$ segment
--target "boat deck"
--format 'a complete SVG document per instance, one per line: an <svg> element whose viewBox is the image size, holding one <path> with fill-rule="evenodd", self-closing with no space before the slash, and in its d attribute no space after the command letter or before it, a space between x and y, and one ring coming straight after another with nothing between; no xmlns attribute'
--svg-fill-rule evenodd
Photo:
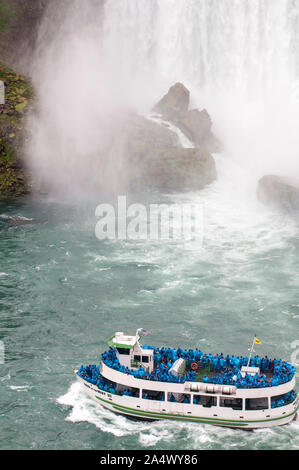
<svg viewBox="0 0 299 470"><path fill-rule="evenodd" d="M209 380L210 379L214 377L218 377L219 372L222 372L220 371L216 371L211 369L211 367L207 367L201 369L196 372L196 381L198 382L202 382L203 377L207 376ZM274 373L275 372L268 370L266 371L263 372L263 373L266 377L267 380L271 380L272 377L273 379Z"/></svg>

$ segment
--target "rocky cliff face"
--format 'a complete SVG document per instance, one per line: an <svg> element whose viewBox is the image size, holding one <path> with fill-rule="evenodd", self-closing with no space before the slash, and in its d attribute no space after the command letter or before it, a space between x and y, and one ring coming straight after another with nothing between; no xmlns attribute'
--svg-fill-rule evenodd
<svg viewBox="0 0 299 470"><path fill-rule="evenodd" d="M0 80L4 81L5 91L5 104L0 106L0 197L17 196L25 193L29 190L28 178L25 174L23 158L23 150L25 135L26 115L31 101L33 97L33 91L29 81L23 76L4 66L0 62Z"/></svg>
<svg viewBox="0 0 299 470"><path fill-rule="evenodd" d="M28 72L28 60L34 48L37 36L38 26L45 9L53 0L0 0L0 56L2 61L8 65L16 67L22 71Z"/></svg>

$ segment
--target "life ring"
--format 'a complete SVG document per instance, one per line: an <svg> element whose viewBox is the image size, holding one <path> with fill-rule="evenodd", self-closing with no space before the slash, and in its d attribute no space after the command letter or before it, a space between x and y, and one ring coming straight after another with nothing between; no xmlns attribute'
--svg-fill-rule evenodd
<svg viewBox="0 0 299 470"><path fill-rule="evenodd" d="M194 371L196 371L198 368L198 364L196 363L192 363L191 365L191 369Z"/></svg>

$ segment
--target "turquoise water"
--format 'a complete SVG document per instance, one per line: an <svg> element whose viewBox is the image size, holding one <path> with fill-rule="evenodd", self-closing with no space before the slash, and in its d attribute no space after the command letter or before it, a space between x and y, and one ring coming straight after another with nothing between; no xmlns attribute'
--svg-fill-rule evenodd
<svg viewBox="0 0 299 470"><path fill-rule="evenodd" d="M135 332L137 327L149 329L153 333L145 339L152 344L198 347L206 351L245 354L254 333L263 341L258 353L290 360L293 342L298 340L299 308L299 247L298 224L289 216L277 213L261 206L255 199L255 181L243 180L237 168L235 179L219 157L218 162L219 180L201 192L171 195L146 195L147 201L156 202L160 200L174 202L198 201L202 204L204 216L203 244L198 240L186 243L175 241L99 241L95 236L95 202L84 205L62 203L54 200L29 198L17 203L0 203L0 339L5 343L5 364L0 366L0 446L4 449L264 449L299 449L299 421L284 427L257 431L250 433L204 425L165 422L140 424L112 414L90 400L76 382L72 370L83 363L97 363L101 352L106 349L106 340L116 331ZM12 226L8 218L18 216L42 219L40 223Z"/></svg>

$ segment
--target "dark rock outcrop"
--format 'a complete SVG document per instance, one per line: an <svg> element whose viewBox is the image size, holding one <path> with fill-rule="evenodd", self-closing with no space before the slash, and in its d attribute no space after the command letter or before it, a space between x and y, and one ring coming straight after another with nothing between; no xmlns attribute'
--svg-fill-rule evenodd
<svg viewBox="0 0 299 470"><path fill-rule="evenodd" d="M156 150L155 156L149 159L145 160L141 169L141 182L146 178L149 186L154 188L172 191L190 189L201 189L206 185L212 183L216 178L216 169L215 162L211 154L206 149L173 147L171 148Z"/></svg>
<svg viewBox="0 0 299 470"><path fill-rule="evenodd" d="M204 146L212 151L219 146L211 131L212 127L212 121L206 109L200 111L196 109L189 110L190 94L189 90L182 83L177 83L171 87L166 95L154 106L153 111L160 114L164 119L169 121L176 125L195 145Z"/></svg>
<svg viewBox="0 0 299 470"><path fill-rule="evenodd" d="M129 184L132 189L137 190L148 188L167 190L199 189L212 182L216 179L216 170L214 158L206 149L196 148L183 148L179 146L177 135L170 130L141 116L135 115L128 120L128 129L126 155Z"/></svg>
<svg viewBox="0 0 299 470"><path fill-rule="evenodd" d="M142 116L134 114L128 118L126 133L127 131L127 153L130 157L130 159L137 162L154 154L156 149L167 148L178 145L178 138L176 134L167 128Z"/></svg>
<svg viewBox="0 0 299 470"><path fill-rule="evenodd" d="M207 111L205 110L200 111L197 109L186 112L181 118L177 118L175 121L176 124L185 135L192 141L197 145L202 145L211 135L212 121Z"/></svg>
<svg viewBox="0 0 299 470"><path fill-rule="evenodd" d="M200 111L196 109L189 111L190 93L182 83L176 83L160 101L154 106L153 111L160 114L164 120L172 123L182 131L194 144L194 148L181 148L177 134L168 128L143 117L133 114L128 118L127 129L127 144L125 152L128 165L129 182L132 189L151 188L169 190L200 189L214 181L217 176L214 158L210 153L204 143L211 139L211 132L212 122L206 110Z"/></svg>
<svg viewBox="0 0 299 470"><path fill-rule="evenodd" d="M190 93L188 89L181 83L177 83L171 87L166 95L154 106L153 111L162 115L164 119L169 120L175 119L184 114L188 111L190 98Z"/></svg>
<svg viewBox="0 0 299 470"><path fill-rule="evenodd" d="M293 180L278 176L274 175L267 175L260 179L258 184L257 193L258 199L263 203L267 205L276 207L292 212L299 210L299 182Z"/></svg>
<svg viewBox="0 0 299 470"><path fill-rule="evenodd" d="M26 115L33 96L33 91L29 81L24 77L10 69L3 66L0 62L0 79L5 83L5 104L0 106L0 197L15 196L21 195L27 192L28 188L28 176L25 171L22 159L25 134L24 130L25 126Z"/></svg>

